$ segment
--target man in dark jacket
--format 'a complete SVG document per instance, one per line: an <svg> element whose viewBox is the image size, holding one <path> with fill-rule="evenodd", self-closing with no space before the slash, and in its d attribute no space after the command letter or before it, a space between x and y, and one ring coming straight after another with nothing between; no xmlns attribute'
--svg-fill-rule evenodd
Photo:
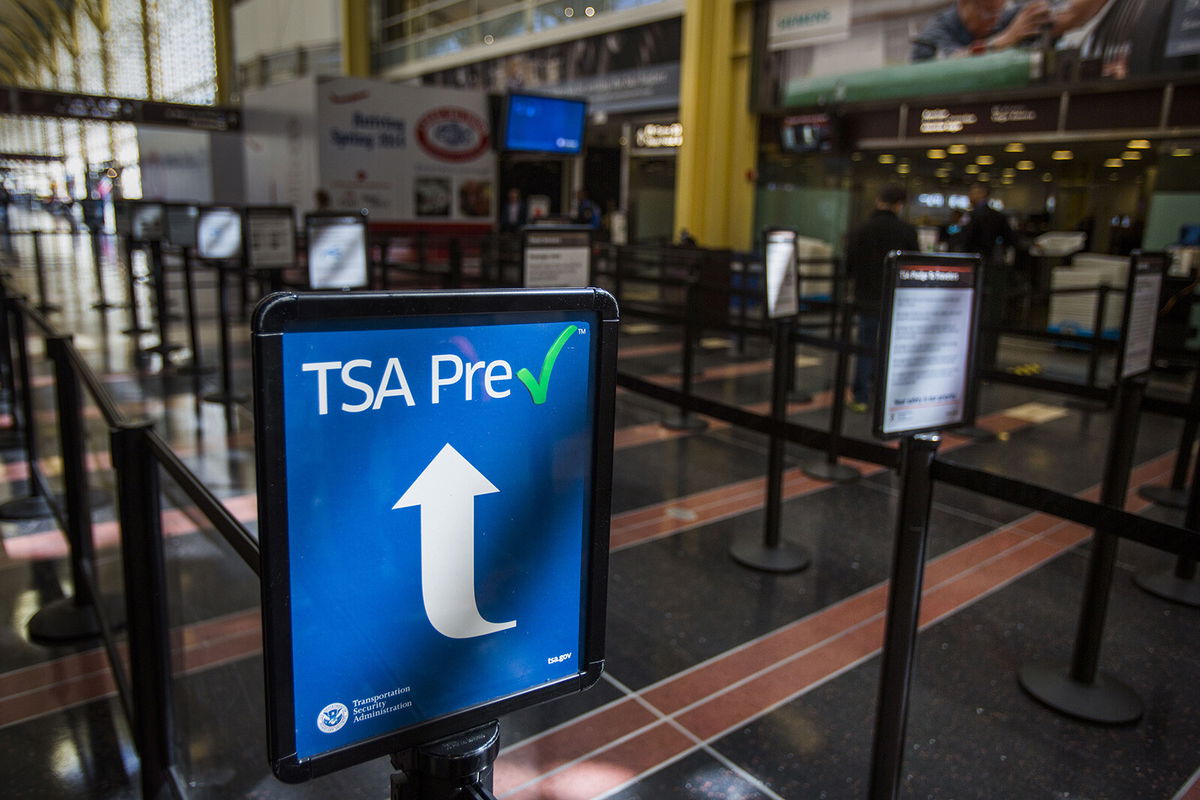
<svg viewBox="0 0 1200 800"><path fill-rule="evenodd" d="M882 300L884 271L887 254L894 250L917 251L919 246L915 227L901 220L899 215L907 199L906 191L900 186L888 185L881 190L876 199L874 212L869 219L850 233L847 243L846 266L854 287L854 302L857 309L857 345L872 348L877 348ZM866 412L871 396L875 358L857 355L852 385L853 401L848 408L859 413Z"/></svg>
<svg viewBox="0 0 1200 800"><path fill-rule="evenodd" d="M971 185L968 193L972 206L959 238L953 245L958 251L980 254L982 263L981 323L976 363L988 369L995 365L999 336L994 330L1002 324L1007 296L1009 292L1009 277L1006 262L1007 247L1016 246L1017 240L1005 216L990 205L990 189L987 183L978 182Z"/></svg>

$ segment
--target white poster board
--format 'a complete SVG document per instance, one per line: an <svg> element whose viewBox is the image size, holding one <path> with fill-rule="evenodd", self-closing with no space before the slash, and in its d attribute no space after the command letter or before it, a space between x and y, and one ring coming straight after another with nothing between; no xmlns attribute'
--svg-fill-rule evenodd
<svg viewBox="0 0 1200 800"><path fill-rule="evenodd" d="M367 253L366 216L349 214L309 214L306 219L309 285L313 289L338 289L367 287L369 280Z"/></svg>
<svg viewBox="0 0 1200 800"><path fill-rule="evenodd" d="M242 216L236 208L218 207L203 207L199 212L197 226L197 254L199 258L213 260L226 260L240 257L242 246Z"/></svg>
<svg viewBox="0 0 1200 800"><path fill-rule="evenodd" d="M1119 379L1124 379L1145 373L1151 370L1160 299L1166 260L1161 254L1138 254L1133 255L1129 275L1123 324L1123 341Z"/></svg>
<svg viewBox="0 0 1200 800"><path fill-rule="evenodd" d="M293 266L295 259L295 219L293 210L285 207L278 208L248 208L246 219L247 253L248 265L253 268L277 268Z"/></svg>
<svg viewBox="0 0 1200 800"><path fill-rule="evenodd" d="M584 287L588 285L590 276L591 241L590 230L585 228L560 228L537 226L524 231L523 284L526 288L559 288Z"/></svg>
<svg viewBox="0 0 1200 800"><path fill-rule="evenodd" d="M978 260L973 257L942 257L913 254L895 254L889 258L880 341L881 362L877 382L883 401L876 403L875 434L883 439L905 434L946 429L965 422L970 405L972 353L976 326Z"/></svg>
<svg viewBox="0 0 1200 800"><path fill-rule="evenodd" d="M131 214L131 238L139 242L159 241L163 238L165 228L164 207L161 203L147 202L137 202L132 205Z"/></svg>
<svg viewBox="0 0 1200 800"><path fill-rule="evenodd" d="M767 311L770 319L794 316L799 312L797 285L797 231L786 229L772 229L765 232L765 265L767 296ZM747 302L744 296L741 302Z"/></svg>

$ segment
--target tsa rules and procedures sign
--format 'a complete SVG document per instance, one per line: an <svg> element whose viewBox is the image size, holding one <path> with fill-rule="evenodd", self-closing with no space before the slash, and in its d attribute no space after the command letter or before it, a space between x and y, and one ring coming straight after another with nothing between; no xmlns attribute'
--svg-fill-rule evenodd
<svg viewBox="0 0 1200 800"><path fill-rule="evenodd" d="M972 352L974 344L977 295L978 260L973 257L940 256L894 253L889 260L880 347L882 357L877 384L884 397L876 405L876 434L885 438L905 433L941 430L963 423L970 405Z"/></svg>
<svg viewBox="0 0 1200 800"><path fill-rule="evenodd" d="M261 305L255 324L256 413L260 413L260 497L264 561L264 593L273 766L284 780L298 780L478 724L503 711L580 689L598 676L602 657L602 598L606 552L613 392L611 369L616 310L610 296L596 289L565 292L478 292L359 295L278 295Z"/></svg>

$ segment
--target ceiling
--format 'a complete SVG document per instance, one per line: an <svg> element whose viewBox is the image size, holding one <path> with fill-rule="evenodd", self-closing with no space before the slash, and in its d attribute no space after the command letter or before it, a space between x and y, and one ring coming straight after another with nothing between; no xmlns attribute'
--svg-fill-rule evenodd
<svg viewBox="0 0 1200 800"><path fill-rule="evenodd" d="M8 83L28 83L29 76L38 74L36 66L50 51L50 44L55 40L72 41L70 20L77 5L94 7L88 10L99 11L101 5L108 6L101 0L31 0L0 0L0 81Z"/></svg>

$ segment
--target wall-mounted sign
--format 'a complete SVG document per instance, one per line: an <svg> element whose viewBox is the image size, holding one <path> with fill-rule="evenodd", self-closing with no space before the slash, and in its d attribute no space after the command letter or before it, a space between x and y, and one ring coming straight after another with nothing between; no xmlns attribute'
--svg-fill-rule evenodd
<svg viewBox="0 0 1200 800"><path fill-rule="evenodd" d="M975 256L944 256L910 253L893 253L888 257L876 384L883 397L875 405L874 435L884 439L906 434L949 429L965 422L974 388L971 378L978 303L977 282L979 259Z"/></svg>
<svg viewBox="0 0 1200 800"><path fill-rule="evenodd" d="M768 46L772 51L847 39L850 35L851 0L774 0L771 4L769 21Z"/></svg>
<svg viewBox="0 0 1200 800"><path fill-rule="evenodd" d="M955 104L947 105L910 106L907 133L911 136L944 136L1052 131L1057 128L1059 103L1058 98L1042 98L1016 102Z"/></svg>
<svg viewBox="0 0 1200 800"><path fill-rule="evenodd" d="M650 149L675 148L682 146L683 140L683 125L677 122L665 125L650 123L638 127L634 133L634 146L638 148Z"/></svg>
<svg viewBox="0 0 1200 800"><path fill-rule="evenodd" d="M258 307L253 326L256 437L270 763L281 780L297 782L479 725L505 712L582 690L598 681L603 667L617 315L615 299L598 289L547 291L275 294Z"/></svg>

